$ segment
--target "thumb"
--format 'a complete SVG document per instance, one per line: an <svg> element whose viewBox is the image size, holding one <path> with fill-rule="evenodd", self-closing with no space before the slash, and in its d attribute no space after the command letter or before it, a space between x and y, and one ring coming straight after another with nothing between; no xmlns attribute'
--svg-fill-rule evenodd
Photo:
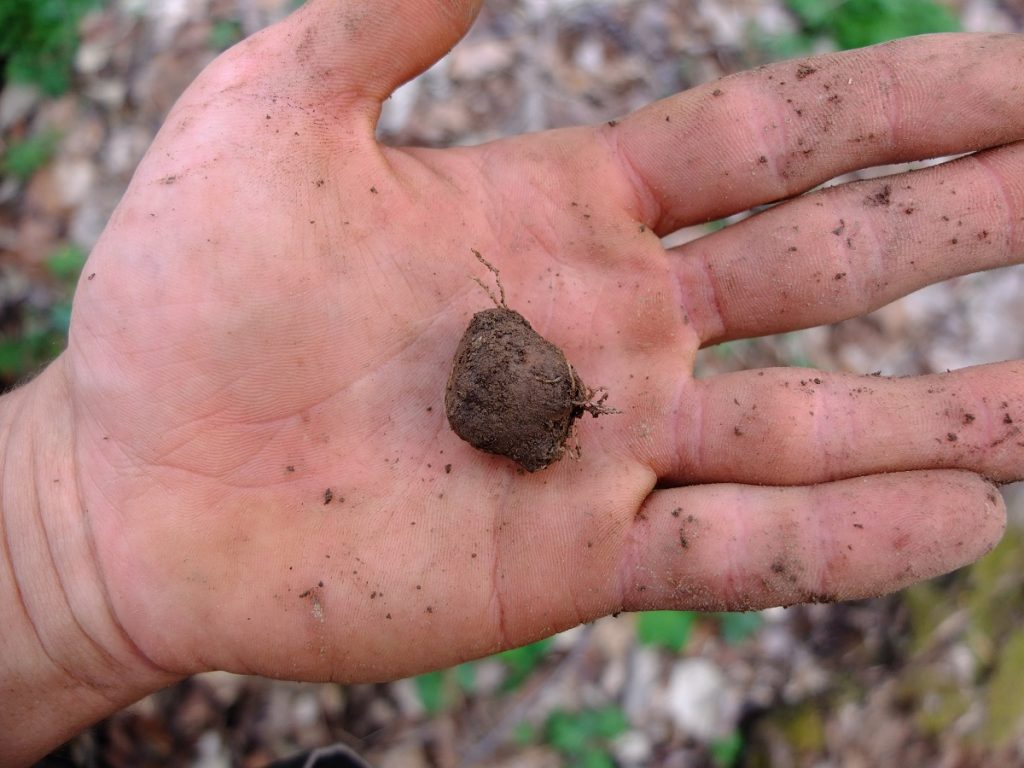
<svg viewBox="0 0 1024 768"><path fill-rule="evenodd" d="M449 51L467 31L478 13L483 0L311 0L284 23L284 37L294 48L295 73L326 98L371 98L379 103L388 98L397 87L427 69Z"/></svg>

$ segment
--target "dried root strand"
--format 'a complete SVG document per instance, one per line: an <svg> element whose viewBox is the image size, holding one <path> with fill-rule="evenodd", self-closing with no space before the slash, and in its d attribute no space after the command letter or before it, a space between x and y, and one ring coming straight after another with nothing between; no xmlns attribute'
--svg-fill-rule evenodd
<svg viewBox="0 0 1024 768"><path fill-rule="evenodd" d="M601 415L618 414L622 411L604 404L610 395L606 387L600 387L593 389L589 388L580 380L571 364L567 362L572 387L572 391L578 391L583 393L583 398L572 402L573 409L580 413L587 412L596 418ZM595 402L594 397L600 394L599 398Z"/></svg>
<svg viewBox="0 0 1024 768"><path fill-rule="evenodd" d="M506 301L506 294L500 276L498 269L486 259L482 255L477 249L470 249L475 256L494 276L497 287L499 291L500 299L495 296L493 292L483 281L476 277L471 277L487 294L496 306L503 309L508 309Z"/></svg>
<svg viewBox="0 0 1024 768"><path fill-rule="evenodd" d="M609 396L608 390L604 387L600 387L596 389L587 389L585 402L574 403L574 406L589 413L595 418L601 415L618 414L623 412L613 407L604 405ZM599 394L601 395L595 402L594 397Z"/></svg>

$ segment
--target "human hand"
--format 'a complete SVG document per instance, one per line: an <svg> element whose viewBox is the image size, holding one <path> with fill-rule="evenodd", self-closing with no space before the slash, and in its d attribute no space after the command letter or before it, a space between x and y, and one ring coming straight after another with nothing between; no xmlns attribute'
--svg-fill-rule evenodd
<svg viewBox="0 0 1024 768"><path fill-rule="evenodd" d="M74 460L63 464L61 520L85 566L82 604L96 606L103 652L155 682L214 668L309 680L383 680L440 667L520 644L615 611L656 608L743 609L880 594L960 566L989 550L1003 529L1003 504L990 482L1024 476L1024 363L1010 362L939 376L894 380L791 369L749 371L696 382L692 362L700 346L850 318L944 277L1016 262L1024 251L1024 85L1022 37L940 36L767 67L688 91L610 125L557 131L448 151L382 148L373 135L382 100L453 45L474 17L477 3L392 0L385 5L320 1L226 53L199 78L173 110L82 274L67 351L33 386L68 404L64 423ZM561 348L588 385L606 385L622 414L579 422L583 458L528 475L459 441L445 423L443 399L452 354L471 315L488 304L471 276L483 276L474 248L500 269L510 305ZM807 194L682 248L666 252L658 238L678 228L793 196L854 167L998 147L939 168Z"/></svg>

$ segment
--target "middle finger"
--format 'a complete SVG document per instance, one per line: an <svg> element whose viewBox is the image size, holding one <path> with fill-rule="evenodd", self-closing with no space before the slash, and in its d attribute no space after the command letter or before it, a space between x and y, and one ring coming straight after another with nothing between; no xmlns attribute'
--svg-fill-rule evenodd
<svg viewBox="0 0 1024 768"><path fill-rule="evenodd" d="M792 200L742 222L673 250L683 304L704 345L833 323L865 313L924 286L958 275L1019 263L1024 257L1024 141L924 170L829 188Z"/></svg>
<svg viewBox="0 0 1024 768"><path fill-rule="evenodd" d="M655 468L664 483L718 482L800 485L879 473L917 469L964 468L1001 482L1024 479L1024 360L970 367L953 373L905 378L885 378L790 368L763 369L723 374L696 383L680 401L686 406L670 416L676 437L672 465Z"/></svg>

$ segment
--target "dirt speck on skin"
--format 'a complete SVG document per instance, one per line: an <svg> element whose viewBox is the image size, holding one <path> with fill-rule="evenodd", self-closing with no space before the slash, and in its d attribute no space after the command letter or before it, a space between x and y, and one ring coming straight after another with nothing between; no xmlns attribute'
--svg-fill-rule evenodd
<svg viewBox="0 0 1024 768"><path fill-rule="evenodd" d="M890 205L891 187L889 184L885 184L874 193L865 198L865 205L870 206L886 206Z"/></svg>
<svg viewBox="0 0 1024 768"><path fill-rule="evenodd" d="M816 68L807 64L800 64L796 71L796 77L799 81L817 72L817 68Z"/></svg>
<svg viewBox="0 0 1024 768"><path fill-rule="evenodd" d="M780 583L794 585L798 583L799 579L798 575L785 561L782 557L778 557L770 564L770 569L773 577L769 580L777 584Z"/></svg>
<svg viewBox="0 0 1024 768"><path fill-rule="evenodd" d="M521 314L507 307L503 288L498 278L500 300L488 291L497 306L475 313L457 348L446 391L446 413L453 432L479 450L509 458L531 472L543 469L563 457L575 422L585 411L595 416L617 412L603 405L604 397L594 402L595 393L582 382L561 350L538 334ZM497 276L497 270L477 252L476 257Z"/></svg>
<svg viewBox="0 0 1024 768"><path fill-rule="evenodd" d="M694 540L699 536L700 528L694 515L688 514L678 527L677 538L679 544L682 549L689 549ZM679 517L682 512L681 508L677 508L672 511L673 517Z"/></svg>

